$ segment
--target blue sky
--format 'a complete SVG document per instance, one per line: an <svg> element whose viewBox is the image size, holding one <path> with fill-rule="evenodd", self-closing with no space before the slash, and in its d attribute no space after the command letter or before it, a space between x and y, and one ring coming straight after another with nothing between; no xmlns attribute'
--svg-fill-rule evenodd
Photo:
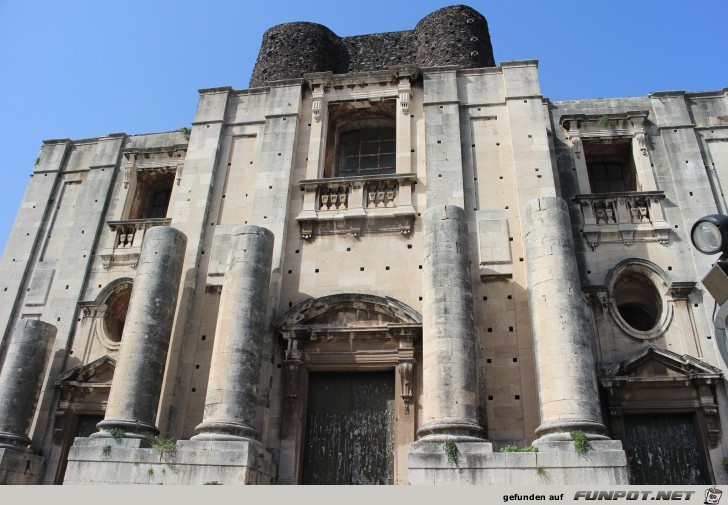
<svg viewBox="0 0 728 505"><path fill-rule="evenodd" d="M432 11L452 4L446 1L414 0L407 2L377 0L338 2L313 0L301 1L137 1L37 1L0 0L0 251L5 244L43 139L88 138L115 132L134 134L175 130L192 122L199 89L220 86L246 89L264 31L275 24L293 21L321 22L341 36L413 29L417 22ZM496 62L538 58L542 93L553 100L644 95L661 90L707 91L728 87L728 0L636 0L563 0L556 2L529 0L473 0L465 3L484 14L489 24Z"/></svg>

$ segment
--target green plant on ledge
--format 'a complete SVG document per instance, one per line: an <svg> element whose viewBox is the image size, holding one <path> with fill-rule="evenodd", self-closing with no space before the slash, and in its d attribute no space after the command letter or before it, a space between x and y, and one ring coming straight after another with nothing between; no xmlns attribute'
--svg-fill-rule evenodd
<svg viewBox="0 0 728 505"><path fill-rule="evenodd" d="M599 118L598 122L597 122L600 127L604 127L605 128L609 126L610 124L610 120L609 116L605 115L604 115Z"/></svg>
<svg viewBox="0 0 728 505"><path fill-rule="evenodd" d="M519 449L516 445L510 444L501 448L499 452L505 452L503 453L512 452L538 452L538 448L532 445L529 445Z"/></svg>
<svg viewBox="0 0 728 505"><path fill-rule="evenodd" d="M176 451L176 441L171 439L167 439L158 437L152 442L151 447L160 454L160 461L161 461L164 456L171 457L175 455Z"/></svg>
<svg viewBox="0 0 728 505"><path fill-rule="evenodd" d="M102 456L106 458L110 456L112 447L110 446L112 445L104 445L101 452Z"/></svg>
<svg viewBox="0 0 728 505"><path fill-rule="evenodd" d="M590 444L588 439L585 434L581 431L572 431L570 434L573 441L575 450L578 454L583 455L587 453L590 449Z"/></svg>
<svg viewBox="0 0 728 505"><path fill-rule="evenodd" d="M443 449L447 457L448 463L452 465L458 466L459 460L459 451L456 444L452 441L446 441L443 445Z"/></svg>
<svg viewBox="0 0 728 505"><path fill-rule="evenodd" d="M541 466L537 466L535 470L537 475L540 476L544 476L546 472L545 468Z"/></svg>
<svg viewBox="0 0 728 505"><path fill-rule="evenodd" d="M146 473L146 476L150 479L152 479L154 476L154 469L150 467L150 469L149 467Z"/></svg>
<svg viewBox="0 0 728 505"><path fill-rule="evenodd" d="M181 134L182 132L188 141L191 133L191 129L188 127L182 127L178 130Z"/></svg>
<svg viewBox="0 0 728 505"><path fill-rule="evenodd" d="M124 430L123 430L119 428L112 428L107 431L118 444L123 439L125 434Z"/></svg>

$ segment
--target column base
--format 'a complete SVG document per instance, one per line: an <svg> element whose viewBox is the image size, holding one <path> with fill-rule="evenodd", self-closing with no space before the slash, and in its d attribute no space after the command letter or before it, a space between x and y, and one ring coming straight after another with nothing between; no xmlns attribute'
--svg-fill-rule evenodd
<svg viewBox="0 0 728 505"><path fill-rule="evenodd" d="M29 437L8 432L0 432L0 448L5 448L28 453L32 453L31 449L29 448L31 441Z"/></svg>
<svg viewBox="0 0 728 505"><path fill-rule="evenodd" d="M156 426L136 420L126 419L105 419L96 425L101 431L91 435L90 438L111 438L116 439L121 438L142 439L150 442L154 440L160 433Z"/></svg>
<svg viewBox="0 0 728 505"><path fill-rule="evenodd" d="M568 442L572 441L571 432L582 432L590 440L611 440L606 434L606 427L602 424L594 421L578 420L565 420L546 423L541 424L534 432L538 436L538 440L547 441L563 441Z"/></svg>
<svg viewBox="0 0 728 505"><path fill-rule="evenodd" d="M0 446L0 485L31 485L40 484L44 473L44 458L21 449L4 447Z"/></svg>
<svg viewBox="0 0 728 505"><path fill-rule="evenodd" d="M203 422L194 429L198 434L191 437L191 440L198 441L234 441L259 440L260 436L258 430L245 424L236 422Z"/></svg>
<svg viewBox="0 0 728 505"><path fill-rule="evenodd" d="M467 420L455 419L430 420L417 430L418 439L434 442L456 441L485 442L485 431L482 427L475 423Z"/></svg>

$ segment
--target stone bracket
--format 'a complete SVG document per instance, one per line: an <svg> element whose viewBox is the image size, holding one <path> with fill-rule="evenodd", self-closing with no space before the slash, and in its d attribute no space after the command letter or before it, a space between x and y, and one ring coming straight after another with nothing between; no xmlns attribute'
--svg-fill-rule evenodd
<svg viewBox="0 0 728 505"><path fill-rule="evenodd" d="M710 448L714 448L718 446L721 438L721 426L717 408L718 407L703 407L703 413L706 424L706 437Z"/></svg>
<svg viewBox="0 0 728 505"><path fill-rule="evenodd" d="M414 344L414 334L403 330L399 338L398 353L398 368L401 384L401 391L400 395L403 401L404 407L404 414L409 416L410 410L410 406L412 402L414 389L414 367L416 363L414 356L415 351Z"/></svg>
<svg viewBox="0 0 728 505"><path fill-rule="evenodd" d="M402 390L401 395L404 405L404 411L405 415L409 415L410 411L410 406L413 394L413 363L408 361L402 361L398 364L398 368L401 381L401 386Z"/></svg>
<svg viewBox="0 0 728 505"><path fill-rule="evenodd" d="M285 396L291 403L298 397L300 370L303 364L303 352L301 349L301 341L297 338L288 339L288 348L286 351L286 356L284 361L285 373Z"/></svg>

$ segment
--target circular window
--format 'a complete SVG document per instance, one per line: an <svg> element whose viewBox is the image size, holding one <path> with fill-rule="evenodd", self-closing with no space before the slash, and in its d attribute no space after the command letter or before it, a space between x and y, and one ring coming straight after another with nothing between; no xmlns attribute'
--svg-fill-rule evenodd
<svg viewBox="0 0 728 505"><path fill-rule="evenodd" d="M664 275L659 272L659 268L644 260L633 259L629 262L625 261L615 267L609 275L607 281L610 293L610 313L615 323L629 336L640 339L653 339L664 333L672 320L672 306L661 292L660 287L667 286Z"/></svg>
<svg viewBox="0 0 728 505"><path fill-rule="evenodd" d="M131 285L124 285L107 299L107 307L104 316L104 327L107 338L112 342L117 343L121 341L123 331L130 299L131 291Z"/></svg>
<svg viewBox="0 0 728 505"><path fill-rule="evenodd" d="M644 332L650 331L659 324L662 314L662 300L656 288L650 279L640 273L630 272L620 277L614 287L614 299L619 313L625 322L634 329Z"/></svg>

